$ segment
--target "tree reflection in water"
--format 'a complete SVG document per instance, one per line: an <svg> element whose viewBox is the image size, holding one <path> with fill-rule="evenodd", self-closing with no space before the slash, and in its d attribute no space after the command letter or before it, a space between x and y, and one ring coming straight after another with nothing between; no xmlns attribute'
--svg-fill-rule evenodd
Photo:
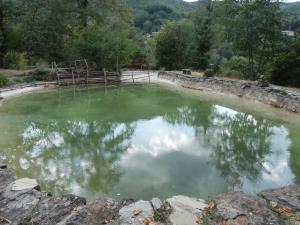
<svg viewBox="0 0 300 225"><path fill-rule="evenodd" d="M271 150L270 145L270 137L272 134L272 124L264 119L257 120L250 115L245 113L238 113L232 116L216 113L214 120L219 126L215 133L215 138L214 149L211 156L212 161L222 173L222 174L234 188L242 184L241 178L244 177L254 182L258 177L262 170L266 170L263 165L266 155L270 153Z"/></svg>
<svg viewBox="0 0 300 225"><path fill-rule="evenodd" d="M115 162L118 161L123 152L127 149L130 143L130 138L134 130L132 125L112 123L113 124L100 124L96 122L74 121L68 121L65 123L58 123L56 120L46 124L40 123L30 123L24 130L22 134L23 144L22 156L18 156L20 164L14 166L19 166L31 172L30 176L38 179L56 193L62 193L67 190L76 193L80 192L95 193L108 193L118 181L122 173Z"/></svg>
<svg viewBox="0 0 300 225"><path fill-rule="evenodd" d="M292 181L299 165L296 158L289 155L298 156L300 143L296 142L298 133L274 122L261 117L239 112L188 96L183 95L157 87L127 87L105 91L98 89L91 89L75 92L76 99L73 92L62 91L61 95L50 93L15 100L0 109L0 130L6 130L0 137L0 154L20 178L26 176L36 178L44 188L58 194L69 192L89 197L100 194L109 195L123 192L128 197L150 198L154 196L167 197L171 194L201 195L203 197L238 188L245 190L250 187L256 190L283 185ZM289 165L290 156L293 164ZM47 103L42 108L43 102Z"/></svg>

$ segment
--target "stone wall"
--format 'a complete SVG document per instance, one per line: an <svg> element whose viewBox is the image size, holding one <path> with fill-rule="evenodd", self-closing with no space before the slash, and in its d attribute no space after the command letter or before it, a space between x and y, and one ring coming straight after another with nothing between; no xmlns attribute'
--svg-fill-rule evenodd
<svg viewBox="0 0 300 225"><path fill-rule="evenodd" d="M171 81L182 86L182 87L200 90L208 90L222 93L231 94L249 99L256 100L263 103L279 108L283 108L289 111L293 112L300 113L300 91L293 90L287 88L268 85L259 84L258 82L254 82L237 80L230 79L210 78L199 77L164 71L159 73L159 78Z"/></svg>
<svg viewBox="0 0 300 225"><path fill-rule="evenodd" d="M175 196L165 200L154 198L150 201L138 200L126 200L118 201L108 198L100 198L88 203L84 198L73 195L57 196L53 196L49 193L41 191L36 181L31 179L26 178L17 180L13 177L7 166L0 163L0 225L98 225L102 224L113 225L197 225L201 224L224 225L235 225L239 224L256 225L279 225L283 224L296 225L300 224L300 186L290 186L278 189L264 191L257 196L245 194L241 192L226 193L218 196L215 201L207 202L201 199L184 196Z"/></svg>

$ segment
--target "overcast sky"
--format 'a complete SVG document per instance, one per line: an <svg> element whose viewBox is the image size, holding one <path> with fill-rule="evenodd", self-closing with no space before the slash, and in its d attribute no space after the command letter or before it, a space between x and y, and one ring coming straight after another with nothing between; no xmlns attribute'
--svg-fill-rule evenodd
<svg viewBox="0 0 300 225"><path fill-rule="evenodd" d="M295 2L300 1L300 0L285 0L285 2ZM183 1L191 2L198 1L196 0L185 0Z"/></svg>

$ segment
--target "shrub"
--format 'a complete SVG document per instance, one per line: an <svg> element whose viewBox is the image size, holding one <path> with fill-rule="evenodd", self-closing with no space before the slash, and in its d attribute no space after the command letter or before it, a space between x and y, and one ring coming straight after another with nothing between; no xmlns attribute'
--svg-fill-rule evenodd
<svg viewBox="0 0 300 225"><path fill-rule="evenodd" d="M231 60L226 61L222 66L221 64L220 73L221 76L232 77L240 79L248 79L247 72L248 63L246 58L244 57L239 56L235 56L230 59Z"/></svg>
<svg viewBox="0 0 300 225"><path fill-rule="evenodd" d="M10 51L5 55L4 60L4 64L6 68L13 69L19 69L17 70L26 69L27 67L27 58L25 53L19 53L15 51Z"/></svg>
<svg viewBox="0 0 300 225"><path fill-rule="evenodd" d="M231 78L244 79L245 75L244 77L244 74L239 71L228 69L222 69L221 72L221 76L227 77Z"/></svg>
<svg viewBox="0 0 300 225"><path fill-rule="evenodd" d="M51 72L47 70L36 70L34 71L30 74L30 75L25 78L25 81L29 83L29 82L40 81L50 81L54 80L54 78L53 74L49 73Z"/></svg>
<svg viewBox="0 0 300 225"><path fill-rule="evenodd" d="M289 86L300 87L300 38L297 38L287 51L281 53L276 56L272 65L271 75L270 82L279 85Z"/></svg>
<svg viewBox="0 0 300 225"><path fill-rule="evenodd" d="M13 78L12 77L9 81L9 84L13 85L23 83L24 81L24 79L17 77Z"/></svg>
<svg viewBox="0 0 300 225"><path fill-rule="evenodd" d="M0 87L1 87L5 86L9 84L9 80L5 75L1 74L0 75Z"/></svg>
<svg viewBox="0 0 300 225"><path fill-rule="evenodd" d="M215 73L213 69L206 69L204 72L204 77L212 77L216 74Z"/></svg>

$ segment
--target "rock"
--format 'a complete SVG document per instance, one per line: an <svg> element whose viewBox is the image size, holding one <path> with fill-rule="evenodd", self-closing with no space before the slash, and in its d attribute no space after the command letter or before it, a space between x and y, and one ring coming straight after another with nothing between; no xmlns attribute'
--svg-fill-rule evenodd
<svg viewBox="0 0 300 225"><path fill-rule="evenodd" d="M119 206L118 202L112 199L106 198L100 198L102 199L98 199L91 203L86 206L74 211L64 222L59 223L59 225L88 225L109 224L114 224L118 217L118 213L120 205Z"/></svg>
<svg viewBox="0 0 300 225"><path fill-rule="evenodd" d="M7 167L7 165L0 163L0 169L6 169Z"/></svg>
<svg viewBox="0 0 300 225"><path fill-rule="evenodd" d="M289 89L284 87L280 88L263 82L259 83L253 82L247 82L239 80L231 80L219 78L207 78L203 77L187 76L179 73L167 71L160 71L159 74L159 78L171 81L184 87L197 90L207 90L220 93L231 94L238 96L243 97L257 101L279 108L284 108L290 111L300 113L300 92Z"/></svg>
<svg viewBox="0 0 300 225"><path fill-rule="evenodd" d="M184 196L175 196L166 200L169 203L173 210L170 216L170 222L174 225L198 225L196 221L197 221L198 217L202 215L204 209L208 206L205 202L204 200L200 199L191 198Z"/></svg>
<svg viewBox="0 0 300 225"><path fill-rule="evenodd" d="M21 223L25 218L29 218L36 207L38 203L42 196L42 193L34 189L30 189L19 191L12 191L12 187L13 183L10 183L2 192L0 196L0 218L4 218L10 221L12 225L17 225Z"/></svg>
<svg viewBox="0 0 300 225"><path fill-rule="evenodd" d="M156 210L161 208L163 204L161 200L158 198L154 198L149 202L151 202L153 209Z"/></svg>
<svg viewBox="0 0 300 225"><path fill-rule="evenodd" d="M14 181L14 179L11 174L7 168L0 168L0 194L6 189L8 185Z"/></svg>
<svg viewBox="0 0 300 225"><path fill-rule="evenodd" d="M55 225L62 221L75 210L82 206L86 205L86 200L83 198L72 195L66 195L68 196L58 197L53 197L45 196L40 200L38 204L29 217L24 220L24 224L39 225Z"/></svg>
<svg viewBox="0 0 300 225"><path fill-rule="evenodd" d="M289 186L277 189L272 189L264 191L259 194L261 196L265 199L270 202L276 202L278 205L278 207L289 207L293 209L295 211L300 211L300 186L298 185L291 185L293 186Z"/></svg>
<svg viewBox="0 0 300 225"><path fill-rule="evenodd" d="M30 189L37 189L38 191L39 187L39 186L36 180L35 179L23 178L21 179L19 179L14 182L12 187L12 191L20 191Z"/></svg>
<svg viewBox="0 0 300 225"><path fill-rule="evenodd" d="M152 220L154 215L154 211L149 201L141 201L143 200L136 202L124 207L120 209L119 214L119 223L123 225L139 225L143 224L143 221L148 219Z"/></svg>
<svg viewBox="0 0 300 225"><path fill-rule="evenodd" d="M244 225L275 225L280 224L279 218L274 214L274 212L269 209L267 204L265 200L257 197L245 194L241 192L237 192L233 193L229 193L219 196L216 200L217 207L216 209L218 214L220 214L225 221L227 225L239 225L237 224Z"/></svg>

